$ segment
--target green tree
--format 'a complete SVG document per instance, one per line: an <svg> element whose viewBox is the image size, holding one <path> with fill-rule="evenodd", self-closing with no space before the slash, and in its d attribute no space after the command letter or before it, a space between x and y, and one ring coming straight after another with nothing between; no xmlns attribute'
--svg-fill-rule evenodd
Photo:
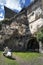
<svg viewBox="0 0 43 65"><path fill-rule="evenodd" d="M36 37L39 43L39 52L42 53L43 53L43 48L42 50L43 46L43 27L39 30L38 31L36 34Z"/></svg>
<svg viewBox="0 0 43 65"><path fill-rule="evenodd" d="M43 28L41 28L36 34L36 36L37 40L43 42Z"/></svg>

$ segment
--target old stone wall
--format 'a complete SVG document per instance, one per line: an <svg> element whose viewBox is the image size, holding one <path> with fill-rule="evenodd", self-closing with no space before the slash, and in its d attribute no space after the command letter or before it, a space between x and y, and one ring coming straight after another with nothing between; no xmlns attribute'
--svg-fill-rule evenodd
<svg viewBox="0 0 43 65"><path fill-rule="evenodd" d="M37 24L36 23L38 23L40 28L40 23L43 24L42 21L43 21L43 19L39 19L38 21L35 20L37 17L36 15L34 15L32 16L30 15L31 13L34 14L34 13L31 12L36 10L35 9L37 9L37 7L39 7L41 5L39 4L40 3L40 0L38 0L37 2L33 3L34 4L27 8L21 11L19 14L16 14L14 17L11 18L10 20L9 19L2 21L2 23L1 23L1 29L0 29L0 43L4 47L8 46L9 48L11 48L12 50L15 50L15 51L23 51L23 50L26 51L27 50L27 44L28 44L29 40L35 36L32 36L32 33L33 33L37 31L36 29L37 28ZM33 41L33 47L32 48L34 48L34 44L36 41ZM30 20L29 20L29 17L30 17ZM40 15L38 14L38 16ZM34 20L36 21L34 22ZM31 26L31 24L33 25ZM35 31L34 28L35 28ZM38 5L36 6L36 5ZM38 12L36 11L36 12ZM41 13L41 12L39 11ZM41 20L39 21L39 20ZM31 21L33 21L31 22ZM34 26L34 25L36 25ZM39 18L39 17L38 17ZM33 19L32 19L33 18ZM39 22L39 23L38 23ZM33 28L32 27L33 27ZM32 28L32 29L31 28ZM31 42L30 42L31 43ZM30 47L31 47L31 46Z"/></svg>

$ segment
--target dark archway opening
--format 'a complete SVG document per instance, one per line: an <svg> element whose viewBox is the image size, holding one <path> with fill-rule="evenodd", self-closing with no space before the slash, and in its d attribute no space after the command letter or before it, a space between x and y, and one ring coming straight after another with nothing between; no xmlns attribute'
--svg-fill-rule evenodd
<svg viewBox="0 0 43 65"><path fill-rule="evenodd" d="M39 52L39 45L38 41L34 38L30 40L29 39L27 46L27 51L34 52Z"/></svg>

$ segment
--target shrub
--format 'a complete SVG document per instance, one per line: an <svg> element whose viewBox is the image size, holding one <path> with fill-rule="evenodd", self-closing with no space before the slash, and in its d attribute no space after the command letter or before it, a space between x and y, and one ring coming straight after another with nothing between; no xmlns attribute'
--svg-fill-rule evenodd
<svg viewBox="0 0 43 65"><path fill-rule="evenodd" d="M37 40L43 42L43 26L41 29L40 28L36 34L36 36Z"/></svg>

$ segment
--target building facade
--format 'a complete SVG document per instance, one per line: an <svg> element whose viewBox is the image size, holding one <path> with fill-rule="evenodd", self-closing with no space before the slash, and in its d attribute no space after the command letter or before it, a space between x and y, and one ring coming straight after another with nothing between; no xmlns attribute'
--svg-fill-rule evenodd
<svg viewBox="0 0 43 65"><path fill-rule="evenodd" d="M33 3L30 7L29 9L28 7L27 15L29 23L29 27L32 34L35 34L38 30L40 28L43 26L43 3L42 2L43 0L36 0L35 3Z"/></svg>
<svg viewBox="0 0 43 65"><path fill-rule="evenodd" d="M4 30L3 31L5 35L2 35L2 38L1 37L0 35L1 40L2 39L6 40L5 41L5 44L4 42L3 46L7 46L13 50L18 51L28 51L26 50L33 51L39 51L39 45L36 38L35 39L33 35L38 31L39 27L40 29L43 25L43 3L42 2L43 0L35 0L35 2L30 5L30 6L25 9L24 9L18 14L11 18L10 19L8 22L11 22L9 25L4 23L4 28L3 26ZM8 17L8 13L7 15L8 11L6 14L7 19ZM16 30L15 32L15 28L17 28ZM11 14L10 14L11 16L13 15ZM26 32L25 33L25 31L26 31ZM19 34L18 35L18 33L19 33ZM10 37L9 38L9 36L10 36Z"/></svg>

